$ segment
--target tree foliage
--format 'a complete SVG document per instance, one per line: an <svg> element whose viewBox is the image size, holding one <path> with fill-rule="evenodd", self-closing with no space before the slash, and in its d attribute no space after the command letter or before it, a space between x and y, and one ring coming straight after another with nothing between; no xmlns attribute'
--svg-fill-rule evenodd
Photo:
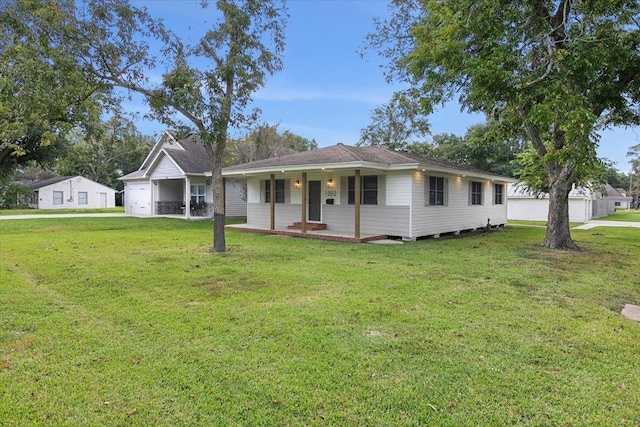
<svg viewBox="0 0 640 427"><path fill-rule="evenodd" d="M57 160L55 168L59 175L81 175L115 189L122 190L123 184L117 178L137 169L153 145L153 138L141 134L132 122L121 117L115 116L104 122L97 122L87 126L74 128L68 135L68 147L65 155Z"/></svg>
<svg viewBox="0 0 640 427"><path fill-rule="evenodd" d="M240 164L296 152L306 151L319 147L314 139L311 140L292 133L288 130L281 132L279 130L279 125L272 125L265 123L258 126L249 134L243 138L230 142L228 164Z"/></svg>
<svg viewBox="0 0 640 427"><path fill-rule="evenodd" d="M412 145L419 142L429 134L429 125L427 117L419 106L412 99L409 91L396 93L390 102L373 110L372 114L371 123L361 130L361 136L358 145L384 146L393 150L407 150Z"/></svg>
<svg viewBox="0 0 640 427"><path fill-rule="evenodd" d="M0 174L6 177L11 175L16 168L34 161L46 164L59 155L64 141L64 134L76 124L85 120L86 116L99 110L99 100L103 93L100 86L77 64L75 53L65 41L65 35L70 31L68 16L73 11L74 3L70 1L54 2L9 0L0 4Z"/></svg>
<svg viewBox="0 0 640 427"><path fill-rule="evenodd" d="M515 161L517 157L524 149L522 141L517 138L504 139L500 138L495 139L489 131L489 126L485 124L477 124L470 127L463 137L450 134L439 134L433 136L433 146L430 155L439 159L462 165L470 166L482 170L514 178L520 167Z"/></svg>
<svg viewBox="0 0 640 427"><path fill-rule="evenodd" d="M267 76L282 69L281 55L284 48L284 29L286 14L283 4L276 0L217 0L214 12L207 8L207 2L202 2L203 13L210 13L214 22L211 29L194 45L190 46L175 38L144 11L133 7L125 0L89 1L89 18L83 21L82 33L91 41L83 55L94 75L106 84L114 85L144 94L147 98L155 116L176 128L196 133L212 158L212 175L214 223L213 252L225 251L223 184L221 172L230 127L238 128L257 118L257 111L247 112L252 94L265 84ZM167 45L163 54L166 61L162 82L158 87L146 79L148 70L155 65L155 59L147 54L148 46L144 40L145 36L155 36Z"/></svg>
<svg viewBox="0 0 640 427"><path fill-rule="evenodd" d="M554 248L578 248L570 237L568 218L568 195L573 185L589 181L603 166L596 156L597 130L605 126L620 124L633 125L640 123L639 105L640 101L640 6L637 1L592 1L549 0L498 2L487 0L425 1L395 0L392 19L378 23L377 32L368 37L373 46L389 59L388 77L402 79L414 88L426 112L456 97L467 111L482 112L495 119L490 122L491 132L509 138L521 137L531 144L527 156L533 169L527 170L527 163L521 178L540 177L535 171L544 170L543 178L528 182L530 186L547 186L550 194L549 222L543 246Z"/></svg>

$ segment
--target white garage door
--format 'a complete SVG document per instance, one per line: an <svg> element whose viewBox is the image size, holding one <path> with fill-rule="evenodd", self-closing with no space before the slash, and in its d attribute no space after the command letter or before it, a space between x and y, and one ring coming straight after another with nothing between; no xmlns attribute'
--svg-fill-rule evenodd
<svg viewBox="0 0 640 427"><path fill-rule="evenodd" d="M152 215L151 204L151 186L148 182L144 184L128 184L126 198L125 202L127 206L127 213L135 215Z"/></svg>

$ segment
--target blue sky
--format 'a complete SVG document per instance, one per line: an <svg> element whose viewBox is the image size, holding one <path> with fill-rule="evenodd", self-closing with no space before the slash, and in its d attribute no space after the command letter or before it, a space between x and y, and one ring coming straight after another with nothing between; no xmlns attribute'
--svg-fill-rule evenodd
<svg viewBox="0 0 640 427"><path fill-rule="evenodd" d="M388 2L381 0L290 0L287 4L290 16L286 33L286 47L284 55L284 70L268 79L266 86L254 95L254 106L262 110L262 120L274 124L279 123L281 128L310 139L314 138L321 147L342 143L353 145L359 140L360 130L370 123L370 111L389 100L395 88L385 82L378 58L372 52L363 59L357 53L365 44L365 36L374 30L373 19L388 14ZM196 0L131 0L134 5L147 8L152 15L164 19L166 26L182 37L184 41L194 43L215 19L215 0L211 0L208 9L203 10ZM602 133L599 155L617 162L616 167L624 172L630 169L626 153L629 147L640 143L640 129L616 129ZM461 113L458 104L452 103L430 116L432 134L447 133L463 135L470 125L483 122L483 116ZM140 121L137 128L144 133L158 136L165 128L161 123ZM135 111L146 111L143 101L136 97L124 108Z"/></svg>

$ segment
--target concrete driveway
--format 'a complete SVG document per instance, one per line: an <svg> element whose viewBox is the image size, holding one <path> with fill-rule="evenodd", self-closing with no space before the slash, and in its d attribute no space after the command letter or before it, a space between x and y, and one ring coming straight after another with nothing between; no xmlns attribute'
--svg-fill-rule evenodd
<svg viewBox="0 0 640 427"><path fill-rule="evenodd" d="M79 213L75 213L73 214L39 214L17 215L0 215L0 220L10 220L33 219L62 218L66 218L99 217L123 217L126 215L123 213L89 213L85 214Z"/></svg>
<svg viewBox="0 0 640 427"><path fill-rule="evenodd" d="M575 229L584 230L591 229L597 227L621 227L640 228L640 222L634 222L612 221L595 220L591 220L583 224L573 228Z"/></svg>

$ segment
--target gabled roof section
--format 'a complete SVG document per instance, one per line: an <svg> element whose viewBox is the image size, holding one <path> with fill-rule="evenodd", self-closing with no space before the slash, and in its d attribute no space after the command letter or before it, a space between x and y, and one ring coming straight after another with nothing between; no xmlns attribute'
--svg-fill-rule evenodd
<svg viewBox="0 0 640 427"><path fill-rule="evenodd" d="M382 170L403 169L423 169L474 174L498 178L509 181L515 181L510 178L468 167L430 158L413 155L405 152L390 150L386 148L374 146L362 147L355 147L342 144L303 152L299 152L224 168L223 175L236 175L240 173L267 172L282 169L292 170L296 168L307 169L314 167L340 168L355 167L363 167Z"/></svg>
<svg viewBox="0 0 640 427"><path fill-rule="evenodd" d="M44 180L34 182L27 184L25 186L33 189L37 189L48 186L49 185L55 184L62 181L74 178L73 176L61 176L59 177L55 177Z"/></svg>
<svg viewBox="0 0 640 427"><path fill-rule="evenodd" d="M156 157L166 144L172 144L177 142L175 138L176 132L171 130L165 130L161 136L155 144L141 165L139 170L147 169L151 164Z"/></svg>
<svg viewBox="0 0 640 427"><path fill-rule="evenodd" d="M197 136L191 136L183 140L177 141L175 138L176 133L172 131L165 131L163 135L154 146L138 170L123 176L118 179L123 180L143 179L148 177L151 171L163 155L169 157L184 174L196 174L201 175L211 171L212 161L203 144L200 143Z"/></svg>
<svg viewBox="0 0 640 427"><path fill-rule="evenodd" d="M212 161L203 144L199 142L197 136L192 136L179 142L180 147L172 148L165 147L163 150L186 174L203 174L212 170Z"/></svg>
<svg viewBox="0 0 640 427"><path fill-rule="evenodd" d="M620 202L631 202L634 198L625 196L625 189L617 189L613 187L609 184L605 184L604 187L606 194L601 194L601 197L609 199Z"/></svg>
<svg viewBox="0 0 640 427"><path fill-rule="evenodd" d="M84 180L105 188L111 190L116 191L113 189L103 184L80 175L76 175L72 176L65 176L55 177L40 181L33 182L25 185L33 190L43 188L67 180Z"/></svg>

